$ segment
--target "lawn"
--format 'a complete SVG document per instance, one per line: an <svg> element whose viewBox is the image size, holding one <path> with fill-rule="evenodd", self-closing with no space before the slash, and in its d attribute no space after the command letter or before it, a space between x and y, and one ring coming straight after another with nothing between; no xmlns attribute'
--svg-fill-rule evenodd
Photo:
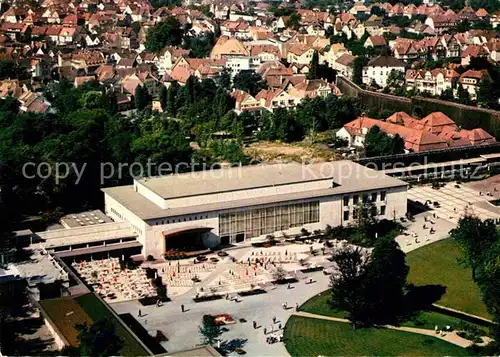
<svg viewBox="0 0 500 357"><path fill-rule="evenodd" d="M462 257L462 253L457 245L451 239L447 239L422 247L407 254L406 262L410 267L408 282L412 283L418 286L433 284L446 286L446 292L437 303L444 306L449 307L468 313L488 318L490 317L482 300L479 289L472 279L471 269L459 263L458 259Z"/></svg>
<svg viewBox="0 0 500 357"><path fill-rule="evenodd" d="M292 356L317 356L322 355L361 356L372 355L383 356L465 356L469 354L465 349L435 338L416 334L399 331L373 328L353 330L350 324L302 317L291 316L286 325L284 335L286 348Z"/></svg>
<svg viewBox="0 0 500 357"><path fill-rule="evenodd" d="M347 314L345 311L332 309L328 302L331 296L331 292L328 290L314 296L308 300L302 305L300 306L300 310L306 312L321 315L334 317L341 318L346 318Z"/></svg>
<svg viewBox="0 0 500 357"><path fill-rule="evenodd" d="M484 330L485 328L462 320L458 318L433 311L418 311L414 317L406 321L400 323L401 326L415 327L427 329L433 329L436 325L441 328L445 326L450 326L454 329L465 323L476 326L476 327ZM321 315L342 318L346 318L347 314L345 311L332 309L328 303L328 301L332 293L328 290L324 292L312 297L303 304L300 308L301 311Z"/></svg>
<svg viewBox="0 0 500 357"><path fill-rule="evenodd" d="M124 345L121 351L121 355L126 356L147 356L148 354L146 351L137 341L118 321L114 316L94 294L87 294L75 298L76 301L94 321L101 319L107 318L115 324L117 333L124 341Z"/></svg>

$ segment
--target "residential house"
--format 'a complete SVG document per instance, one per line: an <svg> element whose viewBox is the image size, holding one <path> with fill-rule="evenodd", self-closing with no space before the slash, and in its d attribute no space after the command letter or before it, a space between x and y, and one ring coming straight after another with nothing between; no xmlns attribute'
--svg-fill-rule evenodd
<svg viewBox="0 0 500 357"><path fill-rule="evenodd" d="M466 70L461 76L460 74L459 82L462 86L462 87L468 91L473 101L477 98L477 91L479 83L488 75L487 70Z"/></svg>
<svg viewBox="0 0 500 357"><path fill-rule="evenodd" d="M425 20L425 24L429 26L436 34L441 34L447 31L451 28L457 25L461 21L457 15L447 15L441 14L443 15L430 16Z"/></svg>
<svg viewBox="0 0 500 357"><path fill-rule="evenodd" d="M337 44L330 44L332 45L326 47L324 50L319 52L319 59L320 63L326 62L330 67L333 67L335 62L338 58L344 54L348 53L348 51L344 46L343 44L339 43Z"/></svg>
<svg viewBox="0 0 500 357"><path fill-rule="evenodd" d="M387 80L390 74L393 70L405 73L405 62L402 61L391 56L379 56L369 61L367 65L363 69L363 83L369 85L373 82L382 87L387 87Z"/></svg>
<svg viewBox="0 0 500 357"><path fill-rule="evenodd" d="M349 79L352 79L353 75L353 68L356 57L348 53L344 53L338 58L337 58L331 66L334 69L341 75Z"/></svg>
<svg viewBox="0 0 500 357"><path fill-rule="evenodd" d="M210 58L215 59L220 59L224 58L228 56L249 56L250 52L244 44L239 40L235 38L230 38L226 36L220 36L216 43L212 49L210 54Z"/></svg>
<svg viewBox="0 0 500 357"><path fill-rule="evenodd" d="M406 71L405 81L407 90L415 89L419 92L426 92L432 95L440 95L445 90L450 88L451 89L455 88L460 75L455 71L451 69L438 69L440 68L432 70L416 70L410 69Z"/></svg>
<svg viewBox="0 0 500 357"><path fill-rule="evenodd" d="M243 40L247 40L252 38L250 31L250 25L245 21L241 19L235 21L227 20L221 24L220 28L222 36L234 37Z"/></svg>
<svg viewBox="0 0 500 357"><path fill-rule="evenodd" d="M234 110L238 115L244 111L259 112L261 111L261 102L254 97L248 93L242 90L238 89L234 89L229 95L235 99L235 108Z"/></svg>
<svg viewBox="0 0 500 357"><path fill-rule="evenodd" d="M309 97L309 98L324 97L328 96L330 94L334 94L338 96L341 94L339 89L335 85L328 82L322 79L308 80L306 79L301 83L291 86L288 92L291 96L302 99Z"/></svg>
<svg viewBox="0 0 500 357"><path fill-rule="evenodd" d="M309 65L311 61L314 52L314 48L309 45L301 43L293 43L288 47L287 56L287 61L292 64Z"/></svg>
<svg viewBox="0 0 500 357"><path fill-rule="evenodd" d="M247 70L255 71L260 67L261 61L259 57L245 56L231 56L226 58L225 67L231 71L232 78L242 71L249 71Z"/></svg>
<svg viewBox="0 0 500 357"><path fill-rule="evenodd" d="M384 37L380 35L375 35L377 36L372 36L368 37L364 44L365 49L366 48L371 47L382 47L387 46L387 43Z"/></svg>
<svg viewBox="0 0 500 357"><path fill-rule="evenodd" d="M292 108L296 106L300 102L300 98L297 98L292 96L282 88L277 88L273 89L264 89L259 92L255 97L260 102L260 106L266 109L271 112L279 108Z"/></svg>
<svg viewBox="0 0 500 357"><path fill-rule="evenodd" d="M461 64L464 66L468 66L470 63L471 58L476 57L488 57L489 55L488 51L486 46L480 45L467 45L463 50L461 54Z"/></svg>
<svg viewBox="0 0 500 357"><path fill-rule="evenodd" d="M160 75L162 75L168 71L171 70L175 62L182 56L188 56L189 50L179 48L170 46L167 46L161 50L157 57L155 64L157 68Z"/></svg>
<svg viewBox="0 0 500 357"><path fill-rule="evenodd" d="M250 45L250 57L258 57L260 60L260 62L272 62L280 60L281 54L279 47L273 44L267 45Z"/></svg>

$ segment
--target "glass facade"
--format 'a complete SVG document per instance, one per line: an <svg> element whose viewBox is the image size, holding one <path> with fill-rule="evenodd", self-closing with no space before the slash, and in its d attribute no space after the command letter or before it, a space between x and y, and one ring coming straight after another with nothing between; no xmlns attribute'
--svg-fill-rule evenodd
<svg viewBox="0 0 500 357"><path fill-rule="evenodd" d="M219 235L223 240L240 242L246 239L289 229L289 228L301 226L305 224L319 222L319 201L307 202L269 207L252 209L229 213L219 214Z"/></svg>

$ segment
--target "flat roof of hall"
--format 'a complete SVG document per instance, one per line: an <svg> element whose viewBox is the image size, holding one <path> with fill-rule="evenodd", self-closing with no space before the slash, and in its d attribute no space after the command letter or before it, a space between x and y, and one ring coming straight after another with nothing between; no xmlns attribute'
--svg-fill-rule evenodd
<svg viewBox="0 0 500 357"><path fill-rule="evenodd" d="M240 199L183 207L168 208L163 209L142 195L135 191L133 185L112 187L102 189L103 192L131 211L143 220L193 214L267 204L306 199L312 199L327 196L385 188L407 186L406 182L386 175L382 172L374 170L350 161L343 160L325 163L319 163L310 165L290 164L281 164L282 167L288 166L285 171L277 169L276 165L260 165L261 172L267 172L270 182L283 184L297 182L297 178L305 172L305 181L310 181L312 175L317 176L312 180L331 179L333 184L328 188L324 188L290 193ZM219 186L255 188L260 186L249 186L252 175L245 175L245 182L240 186L232 180L238 181L238 177L220 179ZM178 188L185 192L185 179L178 179L185 174L164 177L164 179L171 179L170 183L174 190ZM282 176L284 171L291 174L294 180L279 178L272 179L273 175ZM206 187L202 194L213 193ZM254 167L242 167L243 172ZM199 185L203 185L203 181L197 181ZM162 178L158 178L157 184L161 182ZM148 183L157 179L145 181ZM196 192L202 192L199 188Z"/></svg>
<svg viewBox="0 0 500 357"><path fill-rule="evenodd" d="M172 199L210 194L286 185L329 179L332 176L325 176L319 171L317 167L313 167L309 170L304 169L305 166L297 163L284 163L282 164L274 164L247 166L234 166L218 169L184 173L138 180L137 182L149 189L164 199Z"/></svg>

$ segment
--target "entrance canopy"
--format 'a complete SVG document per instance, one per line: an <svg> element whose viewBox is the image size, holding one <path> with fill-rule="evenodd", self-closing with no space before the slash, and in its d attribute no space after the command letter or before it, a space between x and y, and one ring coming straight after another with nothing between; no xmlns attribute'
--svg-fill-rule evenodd
<svg viewBox="0 0 500 357"><path fill-rule="evenodd" d="M190 227L184 227L161 232L165 238L169 238L185 234L200 234L209 232L214 228L208 227L201 227L194 226Z"/></svg>

